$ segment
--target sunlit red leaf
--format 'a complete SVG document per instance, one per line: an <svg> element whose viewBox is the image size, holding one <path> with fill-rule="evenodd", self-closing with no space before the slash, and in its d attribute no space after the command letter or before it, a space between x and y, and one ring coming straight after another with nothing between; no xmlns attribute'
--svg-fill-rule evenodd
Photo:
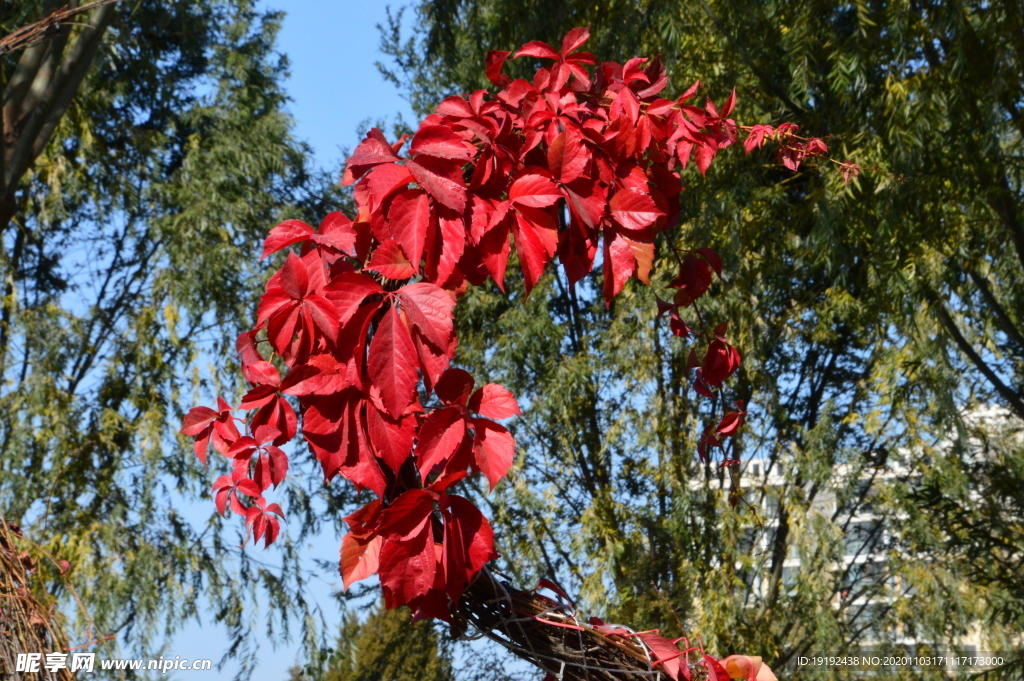
<svg viewBox="0 0 1024 681"><path fill-rule="evenodd" d="M443 351L448 349L453 333L453 311L455 302L451 295L437 286L429 283L420 282L403 286L397 293L409 323L419 330L427 340Z"/></svg>
<svg viewBox="0 0 1024 681"><path fill-rule="evenodd" d="M341 549L340 569L345 591L354 583L375 574L378 570L380 549L383 542L382 536L375 536L365 541L355 537L352 533L348 533L343 537Z"/></svg>
<svg viewBox="0 0 1024 681"><path fill-rule="evenodd" d="M513 58L518 58L524 56L531 56L540 58L559 59L559 53L546 43L539 41L530 41L522 46L515 54Z"/></svg>
<svg viewBox="0 0 1024 681"><path fill-rule="evenodd" d="M410 149L411 153L466 162L471 160L475 154L476 149L470 144L466 142L449 127L444 125L421 125L413 138Z"/></svg>
<svg viewBox="0 0 1024 681"><path fill-rule="evenodd" d="M278 251L289 246L309 239L315 232L311 226L300 220L291 219L285 221L273 228L265 239L263 252L260 257L261 260Z"/></svg>
<svg viewBox="0 0 1024 681"><path fill-rule="evenodd" d="M419 272L419 263L422 258L431 216L429 199L423 191L416 189L407 189L396 195L388 212L388 218L391 234L401 247L404 254L408 259L415 272Z"/></svg>
<svg viewBox="0 0 1024 681"><path fill-rule="evenodd" d="M372 382L380 391L384 406L392 417L399 417L412 402L416 383L416 351L406 326L399 316L397 308L392 307L384 316L370 344L368 362L369 375Z"/></svg>
<svg viewBox="0 0 1024 681"><path fill-rule="evenodd" d="M543 208L554 204L563 197L554 182L550 178L539 174L531 173L519 177L512 185L509 190L509 200L517 205L538 208Z"/></svg>
<svg viewBox="0 0 1024 681"><path fill-rule="evenodd" d="M467 434L465 416L459 407L447 407L430 413L424 421L419 430L415 452L421 477L425 484L428 476L443 469L462 444Z"/></svg>
<svg viewBox="0 0 1024 681"><path fill-rule="evenodd" d="M512 392L500 385L491 383L483 386L472 395L468 404L469 409L491 419L503 419L522 414L519 406Z"/></svg>
<svg viewBox="0 0 1024 681"><path fill-rule="evenodd" d="M609 207L616 222L624 228L630 230L642 231L654 224L657 219L665 215L657 206L649 193L639 189L627 188L617 192L612 196Z"/></svg>
<svg viewBox="0 0 1024 681"><path fill-rule="evenodd" d="M466 192L461 169L457 162L429 157L419 157L414 161L410 161L405 165L417 182L437 201L461 214L465 210L466 198Z"/></svg>
<svg viewBox="0 0 1024 681"><path fill-rule="evenodd" d="M406 256L398 242L393 239L387 239L375 249L369 262L365 267L378 272L389 279L396 280L402 280L410 278L416 273L416 269Z"/></svg>
<svg viewBox="0 0 1024 681"><path fill-rule="evenodd" d="M503 426L487 419L475 418L471 420L475 431L474 448L474 457L476 465L489 481L492 490L500 479L505 475L511 466L514 458L515 448L514 440L508 430Z"/></svg>

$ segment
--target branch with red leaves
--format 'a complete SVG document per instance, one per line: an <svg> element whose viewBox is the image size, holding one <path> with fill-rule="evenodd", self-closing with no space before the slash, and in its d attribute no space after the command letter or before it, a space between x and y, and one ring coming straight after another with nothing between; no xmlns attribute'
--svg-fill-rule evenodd
<svg viewBox="0 0 1024 681"><path fill-rule="evenodd" d="M593 271L600 248L604 298L608 306L631 277L649 285L657 235L677 224L684 173L691 159L703 176L719 152L737 142L739 127L732 118L735 91L721 104L690 105L699 83L674 100L659 96L669 83L660 58L601 63L580 48L590 36L586 29L572 29L558 49L533 41L515 53L491 52L485 70L498 91L447 97L413 134L392 142L374 128L348 159L343 183L353 185L358 211L354 218L333 212L316 228L294 219L281 223L267 236L262 258L293 247L266 286L254 329L239 336L237 348L249 390L240 403L243 419L222 399L217 408L195 407L186 417L181 433L195 438L195 452L204 463L210 446L232 461L232 471L214 484L217 509L242 514L254 540L270 544L278 537L283 510L263 495L285 479L289 460L281 447L299 434L320 463L325 483L340 475L375 498L345 519L350 529L341 546L341 571L345 585L378 573L388 609L407 604L417 616L456 621L484 565L497 557L490 523L470 500L451 492L454 483L481 472L492 489L512 466L516 444L502 421L520 414L514 395L494 383L477 388L469 373L449 366L458 348L453 321L455 304L468 287L490 279L504 291L507 262L514 245L529 294L555 256L571 286ZM697 341L689 360L695 393L717 401L719 387L740 367L740 354L727 340L725 324L707 327L696 305L722 270L721 258L707 247L680 253L668 239L679 270L669 284L671 302L658 298L658 313L669 315L672 334ZM794 169L804 157L825 152L821 141L800 142L785 125L749 127L747 150L773 140L783 164ZM702 458L739 430L745 415L741 403L701 436L697 449ZM554 62L538 69L532 81L510 78L501 71L509 56ZM649 660L674 679L685 673L663 650ZM682 318L689 307L697 314L696 332Z"/></svg>

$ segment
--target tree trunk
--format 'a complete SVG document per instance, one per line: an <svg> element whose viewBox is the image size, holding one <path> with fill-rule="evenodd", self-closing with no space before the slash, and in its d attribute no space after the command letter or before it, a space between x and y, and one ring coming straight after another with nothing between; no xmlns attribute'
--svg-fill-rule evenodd
<svg viewBox="0 0 1024 681"><path fill-rule="evenodd" d="M33 563L28 553L19 544L24 541L0 516L0 678L12 681L72 681L72 676L67 667L50 673L43 665L48 653L68 652L67 638L60 622L53 616L55 604L48 605L38 600L32 591ZM24 673L16 671L17 654L38 653L42 655L38 673Z"/></svg>

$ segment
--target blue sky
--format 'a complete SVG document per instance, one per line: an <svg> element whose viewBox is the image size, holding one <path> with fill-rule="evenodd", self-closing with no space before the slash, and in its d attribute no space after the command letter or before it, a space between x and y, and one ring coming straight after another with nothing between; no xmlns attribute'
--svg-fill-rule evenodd
<svg viewBox="0 0 1024 681"><path fill-rule="evenodd" d="M278 50L289 57L291 75L285 86L292 100L288 108L296 121L295 135L314 147L317 165L326 168L336 167L344 157L343 148L353 149L359 141L356 131L363 120L385 119L390 123L399 113L409 121L413 118L410 108L394 86L383 79L374 64L385 57L379 53L379 33L375 25L385 22L387 4L372 1L330 0L260 0L259 8L283 10L287 13L278 41ZM192 623L171 642L163 656L220 660L229 643L225 631L208 623L205 627ZM297 641L274 649L269 639L261 636L257 677L269 681L285 681L299 654ZM329 616L336 616L331 626L340 624L340 617L332 605L330 594L341 587L337 573L322 573L312 584L313 595ZM331 534L314 539L306 548L310 568L316 570L314 560L336 561L341 539ZM188 678L231 679L238 668L237 664L229 664L221 671L194 673ZM248 551L260 551L258 558L269 563L276 563L273 548L265 552L249 547ZM196 509L195 522L205 521L212 509ZM176 678L173 673L160 678Z"/></svg>
<svg viewBox="0 0 1024 681"><path fill-rule="evenodd" d="M413 118L410 107L393 85L385 81L375 66L375 62L386 59L379 52L379 33L375 25L386 22L387 4L370 0L363 2L344 0L261 0L260 7L284 10L287 14L278 42L280 51L287 55L291 63L291 75L286 86L293 102L289 108L296 120L296 135L314 147L318 164L326 168L343 159L342 148L352 149L359 140L355 132L362 121L383 118L391 122L399 112L409 121Z"/></svg>

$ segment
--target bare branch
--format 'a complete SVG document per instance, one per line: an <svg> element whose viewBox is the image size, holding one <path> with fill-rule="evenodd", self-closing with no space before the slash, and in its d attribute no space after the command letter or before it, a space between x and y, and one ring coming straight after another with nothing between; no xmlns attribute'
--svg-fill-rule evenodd
<svg viewBox="0 0 1024 681"><path fill-rule="evenodd" d="M115 3L120 0L95 0L79 7L70 8L66 6L47 15L35 23L19 28L0 39L0 56L31 45L52 36L60 26L69 24L74 17L98 7Z"/></svg>

